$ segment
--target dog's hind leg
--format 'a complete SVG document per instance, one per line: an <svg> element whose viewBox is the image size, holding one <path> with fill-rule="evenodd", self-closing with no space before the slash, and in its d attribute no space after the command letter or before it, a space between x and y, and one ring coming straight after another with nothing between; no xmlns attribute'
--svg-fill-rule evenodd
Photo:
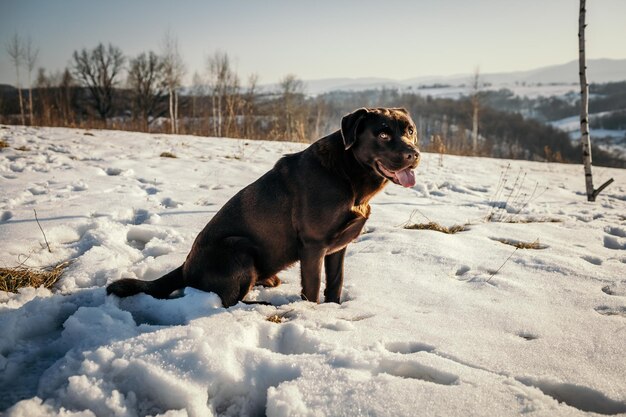
<svg viewBox="0 0 626 417"><path fill-rule="evenodd" d="M242 300L254 285L258 278L258 272L255 266L254 257L255 251L253 246L248 239L241 237L230 237L220 241L219 245L208 248L195 254L201 261L195 260L186 272L188 279L188 284L193 287L204 291L216 293L220 298L224 307L230 307ZM194 267L197 262L197 268Z"/></svg>
<svg viewBox="0 0 626 417"><path fill-rule="evenodd" d="M272 276L268 278L263 278L255 282L255 286L272 287L276 287L280 285L282 281L281 281L279 277L275 275Z"/></svg>

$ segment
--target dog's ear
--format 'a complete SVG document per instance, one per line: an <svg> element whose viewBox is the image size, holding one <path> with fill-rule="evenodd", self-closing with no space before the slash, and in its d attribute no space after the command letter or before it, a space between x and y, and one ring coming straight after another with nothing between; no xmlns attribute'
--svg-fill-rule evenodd
<svg viewBox="0 0 626 417"><path fill-rule="evenodd" d="M408 116L409 116L409 112L403 107L399 107L397 108L392 108L391 110L397 111L403 113Z"/></svg>
<svg viewBox="0 0 626 417"><path fill-rule="evenodd" d="M357 130L360 123L369 111L369 110L365 108L360 108L351 113L346 115L342 118L341 125L341 132L343 139L344 145L346 150L350 148L356 141Z"/></svg>

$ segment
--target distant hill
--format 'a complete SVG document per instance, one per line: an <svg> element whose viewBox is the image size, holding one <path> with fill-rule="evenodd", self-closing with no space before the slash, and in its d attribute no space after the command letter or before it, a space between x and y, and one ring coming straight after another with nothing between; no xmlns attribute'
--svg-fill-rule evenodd
<svg viewBox="0 0 626 417"><path fill-rule="evenodd" d="M428 76L413 78L405 80L397 80L385 78L337 78L313 80L305 80L307 94L315 95L336 90L351 91L358 91L370 89L393 88L401 89L408 88L417 88L439 84L453 87L468 84L472 77L472 73L449 76ZM482 82L502 86L521 84L531 85L544 84L573 84L578 82L578 61L572 61L564 64L549 66L526 71L502 73L486 73L480 75ZM588 71L588 80L593 83L602 83L626 80L626 59L597 59L587 61ZM270 90L275 86L267 85L266 88Z"/></svg>
<svg viewBox="0 0 626 417"><path fill-rule="evenodd" d="M0 84L0 93L11 92L16 91L16 88L10 85L6 84Z"/></svg>

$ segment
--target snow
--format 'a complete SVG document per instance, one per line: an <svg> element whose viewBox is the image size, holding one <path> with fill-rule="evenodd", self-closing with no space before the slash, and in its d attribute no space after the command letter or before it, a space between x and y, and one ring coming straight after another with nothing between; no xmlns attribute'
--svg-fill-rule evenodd
<svg viewBox="0 0 626 417"><path fill-rule="evenodd" d="M265 172L283 154L305 148L300 144L101 131L0 126L0 137L11 146L0 151L0 265L46 266L73 259L55 290L24 288L18 294L0 293L0 410L7 416L403 416L426 415L455 416L570 416L626 413L626 170L594 167L594 181L616 180L593 204L586 201L582 166L448 156L425 154L414 187L407 189L391 184L372 201L372 215L363 234L348 247L342 305L301 302L298 266L279 274L285 283L276 289L255 289L248 298L272 302L273 306L240 304L224 310L217 295L186 288L176 299L159 300L143 295L122 299L105 296L104 285L125 276L152 280L182 263L197 232L233 194ZM401 227L407 223L468 224L468 230L450 235L428 230L409 230ZM516 249L499 241L539 242L542 249ZM49 254L34 216L33 208L52 248ZM163 151L173 152L178 158L159 158Z"/></svg>
<svg viewBox="0 0 626 417"><path fill-rule="evenodd" d="M592 140L592 146L600 148L619 158L626 159L626 130L622 130L600 129L592 128L590 132L590 136ZM550 123L552 126L567 133L574 144L579 146L580 138L580 116L570 117L551 122ZM591 119L601 116L612 112L602 112L589 115Z"/></svg>

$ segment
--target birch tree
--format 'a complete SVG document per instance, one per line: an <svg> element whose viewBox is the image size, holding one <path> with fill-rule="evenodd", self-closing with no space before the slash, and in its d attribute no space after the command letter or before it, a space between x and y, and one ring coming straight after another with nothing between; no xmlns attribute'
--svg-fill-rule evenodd
<svg viewBox="0 0 626 417"><path fill-rule="evenodd" d="M20 108L21 124L25 126L25 119L23 99L20 78L20 68L23 64L24 56L24 49L22 43L22 41L16 32L6 45L6 50L15 68L16 74L16 87L18 91L19 104Z"/></svg>
<svg viewBox="0 0 626 417"><path fill-rule="evenodd" d="M185 74L186 70L182 57L179 51L178 40L169 30L164 36L163 45L163 54L165 80L168 92L169 100L169 111L170 117L171 133L179 133L178 110L179 104L178 90L182 85L182 80Z"/></svg>
<svg viewBox="0 0 626 417"><path fill-rule="evenodd" d="M579 31L578 35L579 41L579 71L581 92L580 111L580 120L583 160L586 188L587 200L593 202L601 191L613 182L613 178L601 185L598 189L594 189L593 184L592 171L591 167L592 163L591 144L589 127L588 104L588 94L589 86L587 82L586 71L585 42L585 30L586 26L585 19L586 11L585 0L580 0L579 9Z"/></svg>
<svg viewBox="0 0 626 417"><path fill-rule="evenodd" d="M480 69L476 68L474 74L472 82L472 95L471 99L472 111L472 151L473 155L478 155L478 127L479 117L480 99L479 101L480 87L479 77L480 75L479 70Z"/></svg>
<svg viewBox="0 0 626 417"><path fill-rule="evenodd" d="M34 123L33 116L33 109L32 86L32 73L34 69L37 62L39 52L38 48L33 47L30 37L26 43L24 52L24 56L26 67L28 74L29 114L29 120L31 125L35 124Z"/></svg>
<svg viewBox="0 0 626 417"><path fill-rule="evenodd" d="M213 135L220 137L224 135L225 131L224 127L230 127L234 114L234 95L238 94L239 86L239 81L238 77L233 70L230 59L227 53L219 51L207 59L207 66L209 77L209 83L211 90L212 113L213 127Z"/></svg>

